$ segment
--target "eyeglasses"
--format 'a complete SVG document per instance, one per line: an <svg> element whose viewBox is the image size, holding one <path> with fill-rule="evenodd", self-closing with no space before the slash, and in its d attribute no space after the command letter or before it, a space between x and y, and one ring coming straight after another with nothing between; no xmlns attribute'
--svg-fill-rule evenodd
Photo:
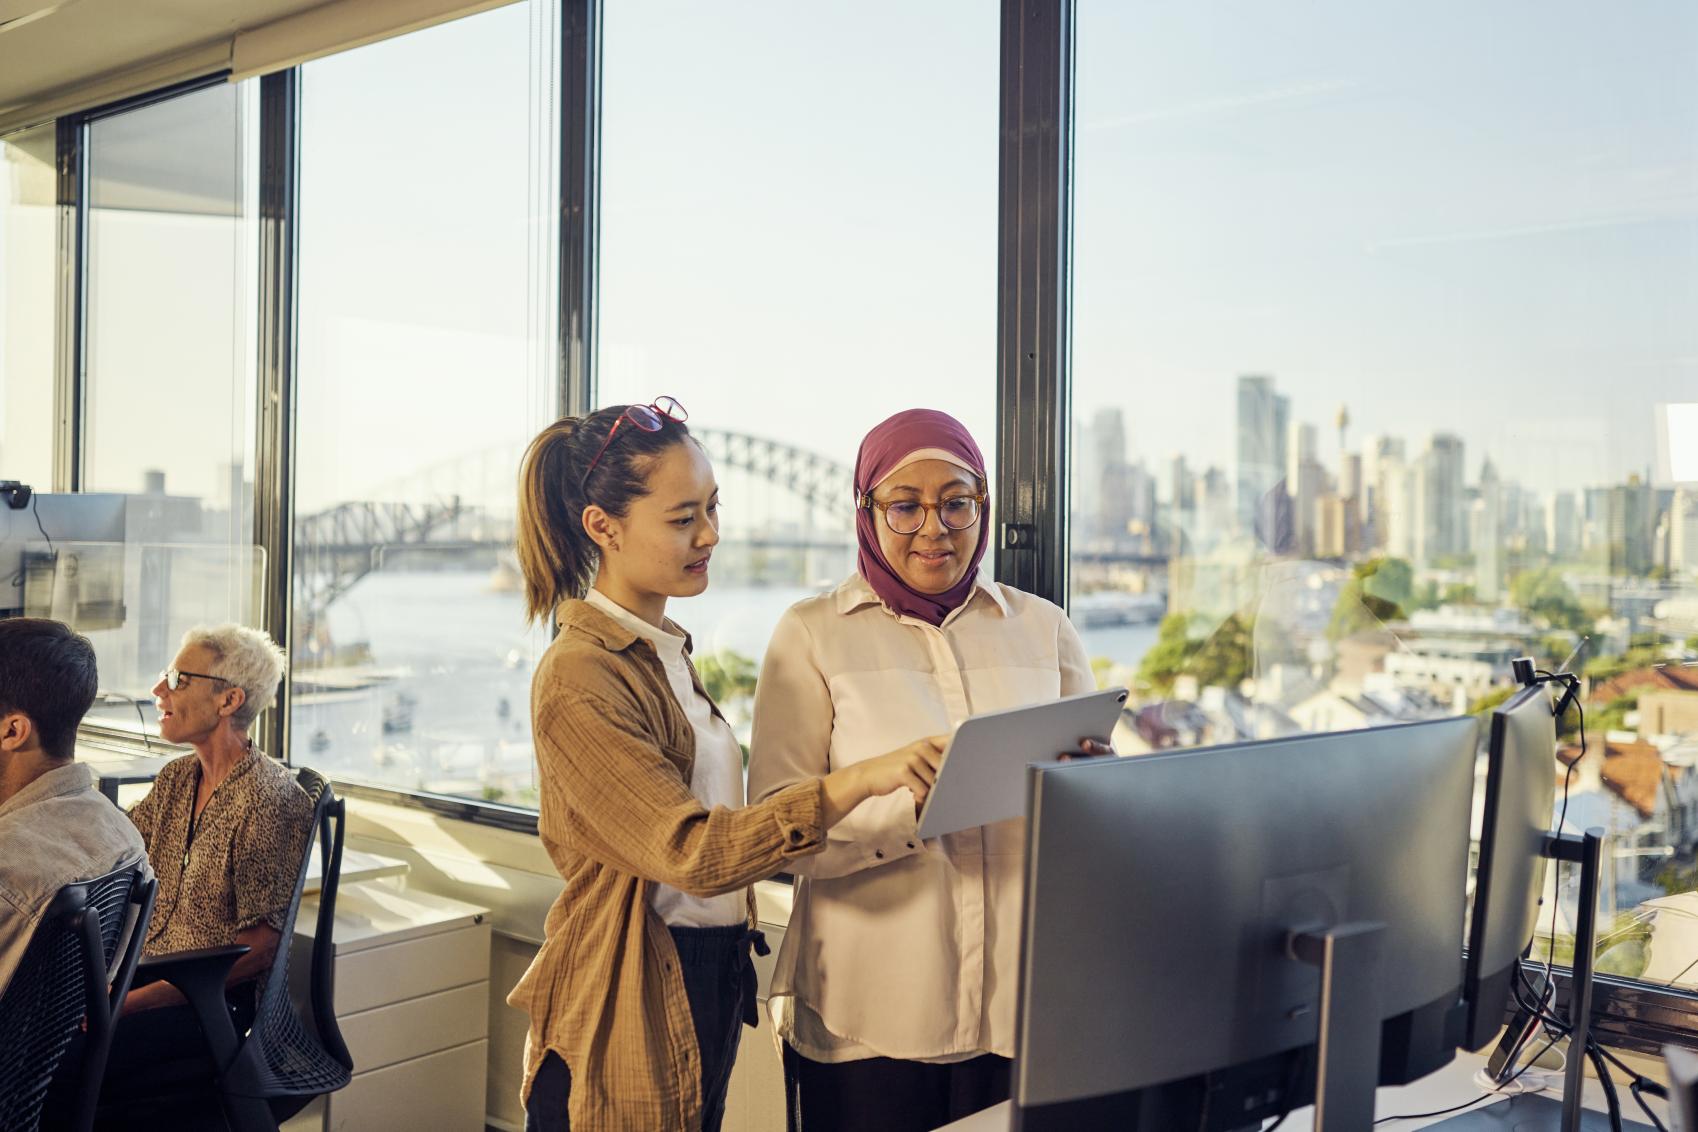
<svg viewBox="0 0 1698 1132"><path fill-rule="evenodd" d="M661 396L654 402L646 405L634 404L627 407L614 422L605 440L583 475L580 490L587 495L587 481L623 423L629 420L634 426L647 432L659 432L667 419L682 424L688 419L688 412L671 396Z"/></svg>
<svg viewBox="0 0 1698 1132"><path fill-rule="evenodd" d="M187 678L193 677L218 681L222 683L231 683L227 679L215 675L181 670L173 667L160 672L160 679L170 691L178 690L188 683Z"/></svg>
<svg viewBox="0 0 1698 1132"><path fill-rule="evenodd" d="M883 502L873 499L869 493L860 500L860 507L882 511L887 527L897 535L913 535L925 526L929 512L936 510L944 527L954 531L969 529L978 522L987 493L982 491L975 494L950 497L933 504L910 500Z"/></svg>

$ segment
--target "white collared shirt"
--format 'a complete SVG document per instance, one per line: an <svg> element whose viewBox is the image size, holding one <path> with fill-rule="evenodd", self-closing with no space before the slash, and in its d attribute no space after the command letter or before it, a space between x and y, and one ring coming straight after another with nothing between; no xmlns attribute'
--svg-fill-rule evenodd
<svg viewBox="0 0 1698 1132"><path fill-rule="evenodd" d="M695 689L686 655L686 637L653 626L592 587L585 600L642 639L652 643L662 663L670 690L684 711L695 735L695 757L689 789L705 808L740 808L745 804L742 749L728 723L714 712L711 702ZM747 894L744 890L708 897L695 896L664 884L657 884L649 902L667 925L678 927L712 927L744 924L748 918Z"/></svg>
<svg viewBox="0 0 1698 1132"><path fill-rule="evenodd" d="M906 789L862 803L831 831L824 852L795 860L795 902L772 982L769 1003L779 1035L815 1061L845 1061L875 1056L952 1062L986 1052L1013 1056L1024 827L1020 818L920 842L913 797ZM1095 682L1081 641L1062 610L1046 600L982 578L940 627L895 614L857 573L831 593L803 601L785 612L768 647L756 694L748 792L757 800L802 779L831 772L950 729L972 715L1094 690Z"/></svg>

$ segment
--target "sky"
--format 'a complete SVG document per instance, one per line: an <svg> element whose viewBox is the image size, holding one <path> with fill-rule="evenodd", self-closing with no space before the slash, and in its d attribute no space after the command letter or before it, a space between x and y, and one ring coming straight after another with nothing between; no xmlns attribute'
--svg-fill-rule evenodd
<svg viewBox="0 0 1698 1132"><path fill-rule="evenodd" d="M1352 448L1371 432L1403 436L1413 451L1435 430L1464 436L1471 480L1488 452L1506 479L1569 490L1651 466L1654 406L1698 398L1698 8L1665 0L1607 9L1581 3L1165 4L1081 0L1078 17L1073 336L1076 415L1121 407L1135 457L1230 465L1236 376L1270 373L1334 462L1333 413L1348 404ZM787 439L848 464L865 429L896 410L921 404L956 412L991 450L995 433L998 6L985 0L793 4L621 0L605 10L599 333L602 403L674 394L702 425ZM393 490L396 482L522 444L549 416L554 129L546 108L555 41L550 9L533 0L306 65L303 80L299 501L304 510ZM95 231L94 384L135 393L96 422L95 459L119 487L146 465L169 464L175 490L216 492L218 462L245 456L253 406L238 391L253 326L233 296L254 248L252 212L244 217L116 215ZM252 162L251 116L221 112L200 143Z"/></svg>

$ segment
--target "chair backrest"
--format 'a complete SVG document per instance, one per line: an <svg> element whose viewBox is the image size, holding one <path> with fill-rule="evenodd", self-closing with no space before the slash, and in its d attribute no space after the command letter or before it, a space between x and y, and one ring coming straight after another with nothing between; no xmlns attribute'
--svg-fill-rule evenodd
<svg viewBox="0 0 1698 1132"><path fill-rule="evenodd" d="M35 1129L55 1073L76 1071L78 1101L72 1127L90 1128L119 1007L130 985L153 908L156 884L140 859L104 876L65 886L52 901L0 1003L0 1129ZM87 1028L80 1066L60 1065L75 1033L86 1018Z"/></svg>
<svg viewBox="0 0 1698 1132"><path fill-rule="evenodd" d="M227 1076L233 1091L248 1096L300 1095L312 1091L299 1085L304 1075L308 1080L324 1080L323 1092L345 1084L353 1063L336 1021L333 1001L334 957L332 930L344 835L345 803L336 797L327 780L309 768L301 768L296 779L314 805L312 831L306 841L275 962L263 983L252 1028ZM290 997L289 976L291 942L308 871L315 847L321 852L323 864L317 924L311 957L311 999L318 1044L343 1071L338 1082L320 1070L309 1070L312 1058L299 1056L303 1041L311 1042Z"/></svg>

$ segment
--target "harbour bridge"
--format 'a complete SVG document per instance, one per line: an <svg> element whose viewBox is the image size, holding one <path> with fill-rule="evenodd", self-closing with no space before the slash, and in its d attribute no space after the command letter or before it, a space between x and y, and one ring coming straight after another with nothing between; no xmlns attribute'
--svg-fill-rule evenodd
<svg viewBox="0 0 1698 1132"><path fill-rule="evenodd" d="M370 492L372 499L344 502L297 518L294 529L296 608L313 624L333 602L383 565L387 555L399 552L459 553L509 549L513 543L516 481L525 446L511 443L441 461ZM775 439L727 430L694 427L691 432L717 467L734 469L780 489L801 504L802 524L768 525L726 540L766 550L844 550L853 545L852 468L815 452Z"/></svg>

